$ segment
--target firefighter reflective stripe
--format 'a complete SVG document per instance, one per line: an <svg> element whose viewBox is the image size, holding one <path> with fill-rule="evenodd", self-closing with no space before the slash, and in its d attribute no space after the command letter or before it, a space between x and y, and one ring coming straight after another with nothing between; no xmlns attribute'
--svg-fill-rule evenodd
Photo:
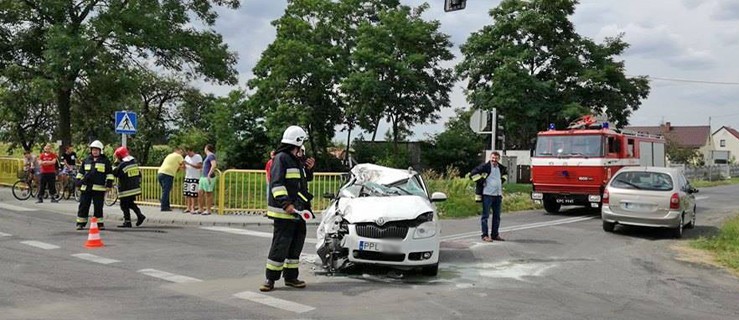
<svg viewBox="0 0 739 320"><path fill-rule="evenodd" d="M299 267L299 260L295 259L288 259L285 261L284 268L287 269L295 269Z"/></svg>
<svg viewBox="0 0 739 320"><path fill-rule="evenodd" d="M77 177L76 175L76 179L80 180L84 178L84 175L83 174L78 172Z"/></svg>
<svg viewBox="0 0 739 320"><path fill-rule="evenodd" d="M267 215L269 217L280 219L288 219L292 220L297 218L296 217L295 215L282 212L277 212L270 210L268 210Z"/></svg>
<svg viewBox="0 0 739 320"><path fill-rule="evenodd" d="M76 220L77 223L85 223L87 222L87 218L85 218L77 217Z"/></svg>
<svg viewBox="0 0 739 320"><path fill-rule="evenodd" d="M478 174L474 174L476 175L471 176L471 178L473 181L477 181L481 179L482 177L482 175Z"/></svg>
<svg viewBox="0 0 739 320"><path fill-rule="evenodd" d="M136 188L128 190L119 192L119 196L120 198L125 197L137 195L141 194L141 188Z"/></svg>
<svg viewBox="0 0 739 320"><path fill-rule="evenodd" d="M92 169L92 165L90 164L85 164L84 167L85 171L90 171Z"/></svg>
<svg viewBox="0 0 739 320"><path fill-rule="evenodd" d="M288 194L287 188L284 186L278 186L272 188L272 193L275 198L279 197L280 196L287 196Z"/></svg>
<svg viewBox="0 0 739 320"><path fill-rule="evenodd" d="M113 180L116 178L112 175L114 174L107 174L106 176L106 180Z"/></svg>
<svg viewBox="0 0 739 320"><path fill-rule="evenodd" d="M266 267L266 269L274 271L282 271L284 263L282 263L270 260L267 260Z"/></svg>
<svg viewBox="0 0 739 320"><path fill-rule="evenodd" d="M303 200L306 202L310 201L302 194L303 193L298 192L298 196Z"/></svg>
<svg viewBox="0 0 739 320"><path fill-rule="evenodd" d="M477 202L481 202L482 200L482 195L478 194L476 194L475 197L475 201Z"/></svg>
<svg viewBox="0 0 739 320"><path fill-rule="evenodd" d="M134 164L126 167L122 170L127 174L128 177L132 177L139 176L140 174L138 165Z"/></svg>
<svg viewBox="0 0 739 320"><path fill-rule="evenodd" d="M95 165L95 169L99 172L104 172L106 171L104 163L96 163Z"/></svg>
<svg viewBox="0 0 739 320"><path fill-rule="evenodd" d="M106 187L102 185L99 185L95 184L92 186L92 190L95 191L106 191Z"/></svg>
<svg viewBox="0 0 739 320"><path fill-rule="evenodd" d="M288 179L300 179L300 169L296 168L290 168L286 169L286 174L285 178Z"/></svg>
<svg viewBox="0 0 739 320"><path fill-rule="evenodd" d="M99 217L101 218L97 218L97 223L103 223L104 221L103 217Z"/></svg>

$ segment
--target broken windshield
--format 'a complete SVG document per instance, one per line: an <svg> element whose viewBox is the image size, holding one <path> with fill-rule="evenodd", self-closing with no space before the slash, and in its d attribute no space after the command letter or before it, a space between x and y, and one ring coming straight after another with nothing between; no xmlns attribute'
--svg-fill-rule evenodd
<svg viewBox="0 0 739 320"><path fill-rule="evenodd" d="M343 188L340 193L340 197L351 197L349 198L374 196L379 197L390 196L409 195L426 196L426 193L416 179L412 178L410 179L406 179L386 185L384 185L369 181L359 182L357 181Z"/></svg>

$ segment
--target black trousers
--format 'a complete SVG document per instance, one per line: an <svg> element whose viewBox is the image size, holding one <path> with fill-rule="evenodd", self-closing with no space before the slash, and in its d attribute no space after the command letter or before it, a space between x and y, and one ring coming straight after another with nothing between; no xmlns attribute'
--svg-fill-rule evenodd
<svg viewBox="0 0 739 320"><path fill-rule="evenodd" d="M266 272L266 279L275 281L279 279L281 275L288 280L294 280L298 278L299 274L299 259L304 245L306 234L306 223L302 220L274 219L273 236L272 242L268 257Z"/></svg>
<svg viewBox="0 0 739 320"><path fill-rule="evenodd" d="M136 215L137 219L141 220L143 216L139 207L135 202L136 196L131 196L125 197L119 199L120 203L120 207L123 213L125 222L131 222L130 211L133 210Z"/></svg>
<svg viewBox="0 0 739 320"><path fill-rule="evenodd" d="M96 217L99 223L103 223L103 207L104 203L105 191L95 191L87 190L81 192L80 203L78 209L77 220L77 224L84 226L87 224L91 202L94 207L94 217Z"/></svg>
<svg viewBox="0 0 739 320"><path fill-rule="evenodd" d="M43 199L43 197L48 186L49 193L52 196L56 195L57 192L55 184L56 182L56 173L42 173L40 180L40 187L38 195L38 199Z"/></svg>

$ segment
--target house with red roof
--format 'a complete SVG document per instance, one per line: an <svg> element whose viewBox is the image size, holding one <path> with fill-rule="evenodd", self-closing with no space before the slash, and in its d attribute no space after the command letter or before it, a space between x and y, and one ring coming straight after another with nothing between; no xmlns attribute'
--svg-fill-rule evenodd
<svg viewBox="0 0 739 320"><path fill-rule="evenodd" d="M666 122L658 126L631 126L624 128L627 130L658 135L662 135L668 140L684 148L690 148L699 151L704 157L705 163L713 163L712 156L715 149L711 133L711 129L709 125L697 126L673 126L670 122Z"/></svg>
<svg viewBox="0 0 739 320"><path fill-rule="evenodd" d="M730 163L735 162L739 153L739 131L733 128L726 126L722 126L721 128L715 131L712 135L712 139L716 150L721 153L721 157L726 157L726 163Z"/></svg>

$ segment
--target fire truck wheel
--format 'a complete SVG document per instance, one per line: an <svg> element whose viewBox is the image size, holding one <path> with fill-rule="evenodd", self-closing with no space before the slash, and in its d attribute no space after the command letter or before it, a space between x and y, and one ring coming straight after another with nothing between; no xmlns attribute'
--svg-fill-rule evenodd
<svg viewBox="0 0 739 320"><path fill-rule="evenodd" d="M613 232L615 228L616 223L612 222L603 221L602 223L603 225L603 230L607 232Z"/></svg>
<svg viewBox="0 0 739 320"><path fill-rule="evenodd" d="M557 203L555 199L549 198L545 198L543 202L545 211L548 213L558 213L561 207L561 204Z"/></svg>

